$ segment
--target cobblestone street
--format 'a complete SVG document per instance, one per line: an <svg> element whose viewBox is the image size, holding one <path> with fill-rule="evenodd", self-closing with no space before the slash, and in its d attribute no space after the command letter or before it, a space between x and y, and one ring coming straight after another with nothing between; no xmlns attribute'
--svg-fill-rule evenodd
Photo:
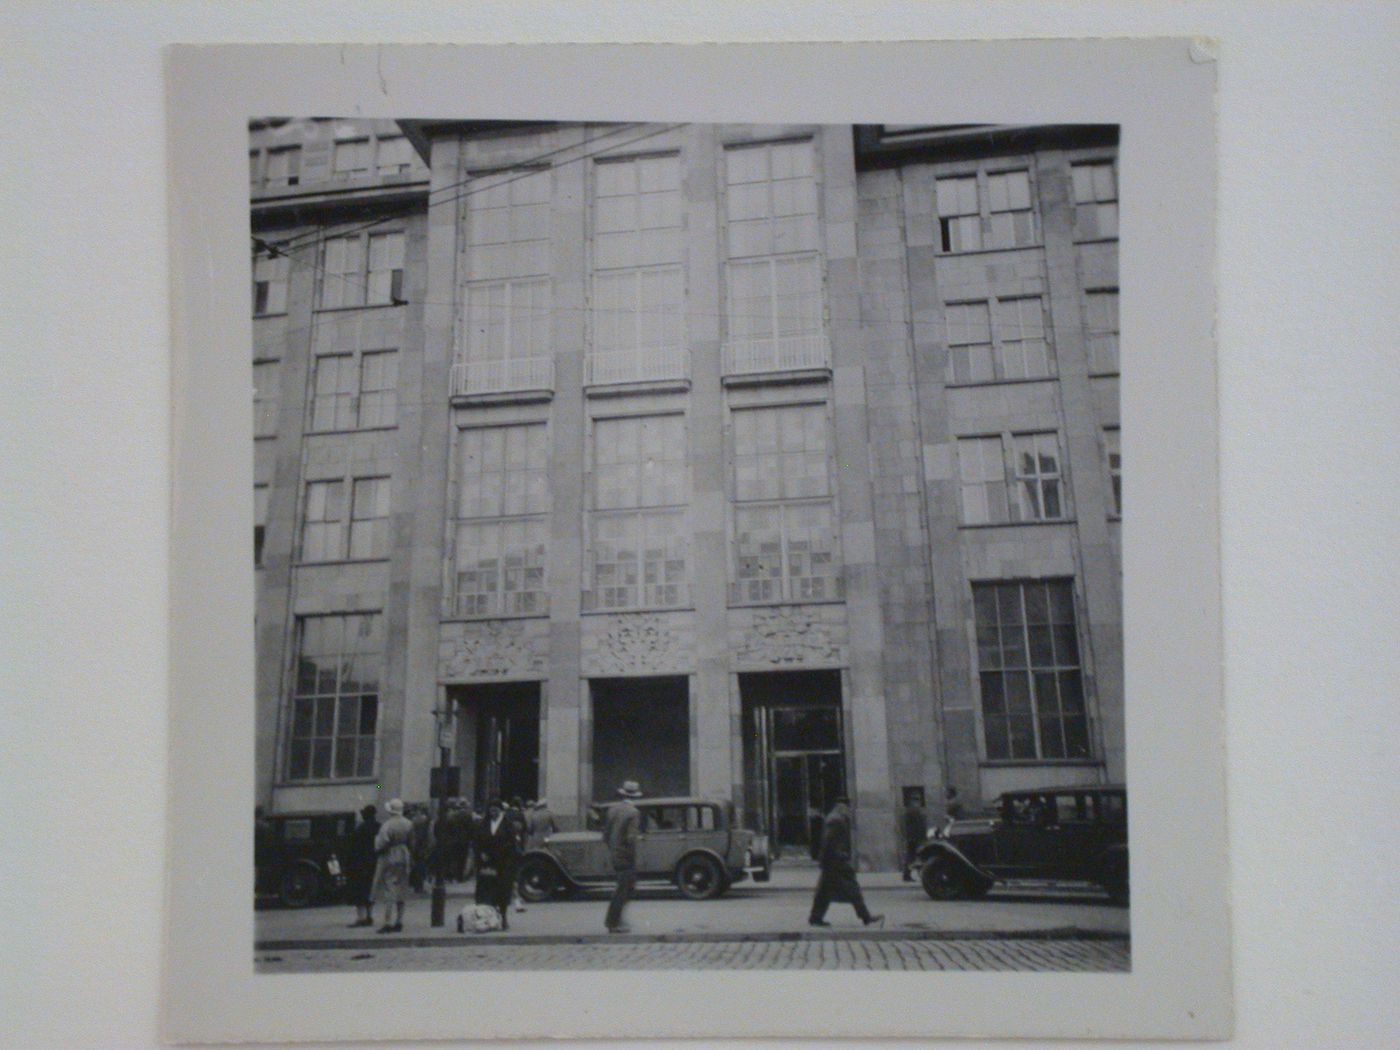
<svg viewBox="0 0 1400 1050"><path fill-rule="evenodd" d="M391 948L369 951L345 949L256 953L259 973L386 971L545 970L783 969L1126 972L1131 965L1127 938L1082 940L1012 939L870 939L852 938L829 939L705 942L549 944L499 944L468 942L453 947Z"/></svg>

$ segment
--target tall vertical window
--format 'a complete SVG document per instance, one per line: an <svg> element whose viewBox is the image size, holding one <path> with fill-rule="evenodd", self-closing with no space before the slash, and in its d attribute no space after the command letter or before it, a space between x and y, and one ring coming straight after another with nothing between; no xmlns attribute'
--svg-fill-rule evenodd
<svg viewBox="0 0 1400 1050"><path fill-rule="evenodd" d="M733 412L735 569L730 601L737 603L826 600L841 597L842 591L831 494L828 422L824 403L738 410Z"/></svg>
<svg viewBox="0 0 1400 1050"><path fill-rule="evenodd" d="M313 481L306 485L303 512L301 559L305 562L319 562L337 560L344 558L344 482L340 480Z"/></svg>
<svg viewBox="0 0 1400 1050"><path fill-rule="evenodd" d="M1071 166L1075 208L1075 236L1082 240L1116 238L1118 234L1118 196L1115 166L1112 161L1075 164Z"/></svg>
<svg viewBox="0 0 1400 1050"><path fill-rule="evenodd" d="M1036 244L1037 234L1028 168L996 172L980 172L936 179L936 203L941 247L944 252L958 252L1019 247Z"/></svg>
<svg viewBox="0 0 1400 1050"><path fill-rule="evenodd" d="M313 382L310 428L313 432L394 426L396 421L397 393L397 353L391 349L358 353L341 353L322 355L316 358Z"/></svg>
<svg viewBox="0 0 1400 1050"><path fill-rule="evenodd" d="M384 646L382 618L379 614L308 616L298 618L298 646L286 760L286 778L295 781L367 778L375 774L377 719Z"/></svg>
<svg viewBox="0 0 1400 1050"><path fill-rule="evenodd" d="M725 368L727 372L754 372L825 366L824 319L817 196L813 143L807 141L727 148L726 152L727 340Z"/></svg>
<svg viewBox="0 0 1400 1050"><path fill-rule="evenodd" d="M1011 524L1036 521L1064 520L1068 515L1057 435L1053 432L1015 435L959 438L957 443L963 524Z"/></svg>
<svg viewBox="0 0 1400 1050"><path fill-rule="evenodd" d="M1067 580L979 583L972 584L985 748L989 760L1087 759L1091 753L1089 719L1085 700L1078 645L1072 582Z"/></svg>
<svg viewBox="0 0 1400 1050"><path fill-rule="evenodd" d="M460 429L457 444L457 509L454 527L454 614L461 616L533 615L547 611L546 567L549 497L547 469L548 451L545 424Z"/></svg>
<svg viewBox="0 0 1400 1050"><path fill-rule="evenodd" d="M595 166L593 220L593 344L589 362L590 381L603 382L669 378L684 374L683 315L684 303L681 234L680 162L675 155L600 161Z"/></svg>
<svg viewBox="0 0 1400 1050"><path fill-rule="evenodd" d="M1122 517L1121 467L1121 446L1120 431L1118 427L1106 427L1104 431L1104 440L1107 472L1112 496L1112 513L1114 517Z"/></svg>
<svg viewBox="0 0 1400 1050"><path fill-rule="evenodd" d="M253 363L254 396L253 401L253 432L255 438L274 437L277 433L277 422L280 400L280 361L266 361Z"/></svg>
<svg viewBox="0 0 1400 1050"><path fill-rule="evenodd" d="M268 512L269 500L269 486L265 484L254 484L254 566L261 566Z"/></svg>
<svg viewBox="0 0 1400 1050"><path fill-rule="evenodd" d="M390 478L385 477L354 478L352 492L349 538L349 558L354 559L369 559L386 557L389 549Z"/></svg>
<svg viewBox="0 0 1400 1050"><path fill-rule="evenodd" d="M301 150L299 146L268 150L264 179L266 187L288 187L298 185L300 180Z"/></svg>
<svg viewBox="0 0 1400 1050"><path fill-rule="evenodd" d="M287 256L280 254L273 256L264 252L253 256L253 311L255 315L281 314L286 312L287 306L289 263Z"/></svg>
<svg viewBox="0 0 1400 1050"><path fill-rule="evenodd" d="M1085 320L1090 372L1101 374L1110 374L1119 372L1119 334L1118 305L1119 295L1117 289L1088 290L1085 295Z"/></svg>
<svg viewBox="0 0 1400 1050"><path fill-rule="evenodd" d="M957 384L1046 378L1055 374L1054 362L1045 325L1043 300L1039 295L945 304L945 319L948 349L948 382Z"/></svg>
<svg viewBox="0 0 1400 1050"><path fill-rule="evenodd" d="M593 510L590 516L589 587L583 597L587 609L617 609L674 607L688 602L686 504L689 497L684 416L673 415L599 419L593 424Z"/></svg>
<svg viewBox="0 0 1400 1050"><path fill-rule="evenodd" d="M322 308L396 304L402 303L404 263L404 234L396 232L373 234L358 234L330 238L325 241L322 254Z"/></svg>
<svg viewBox="0 0 1400 1050"><path fill-rule="evenodd" d="M471 182L466 201L465 283L459 327L458 367L454 379L454 391L460 393L552 387L552 361L550 345L550 213L551 173L546 169L523 176L517 171L479 176Z"/></svg>

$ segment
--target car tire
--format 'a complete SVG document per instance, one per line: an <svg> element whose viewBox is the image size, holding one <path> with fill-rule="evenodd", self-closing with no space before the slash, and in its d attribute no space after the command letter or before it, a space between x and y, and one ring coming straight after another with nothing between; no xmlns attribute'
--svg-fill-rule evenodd
<svg viewBox="0 0 1400 1050"><path fill-rule="evenodd" d="M920 881L926 893L931 899L942 901L965 899L971 896L971 884L965 873L961 870L948 858L940 855L934 855L924 864L920 873Z"/></svg>
<svg viewBox="0 0 1400 1050"><path fill-rule="evenodd" d="M684 858L678 866L676 873L676 883L682 895L691 900L711 899L719 896L724 892L725 886L724 874L719 864L711 857L701 854L696 854Z"/></svg>
<svg viewBox="0 0 1400 1050"><path fill-rule="evenodd" d="M554 864L542 858L528 858L521 865L517 875L517 884L520 896L525 902L538 903L552 899L559 893L560 877Z"/></svg>
<svg viewBox="0 0 1400 1050"><path fill-rule="evenodd" d="M281 877L278 896L283 906L290 908L301 908L309 906L318 898L321 888L321 877L315 869L300 863L286 871Z"/></svg>

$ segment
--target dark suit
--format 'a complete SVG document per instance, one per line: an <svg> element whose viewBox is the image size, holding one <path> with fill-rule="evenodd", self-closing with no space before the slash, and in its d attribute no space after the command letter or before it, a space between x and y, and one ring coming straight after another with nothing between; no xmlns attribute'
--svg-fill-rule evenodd
<svg viewBox="0 0 1400 1050"><path fill-rule="evenodd" d="M862 922L871 922L871 917L858 884L853 861L851 819L849 807L838 802L824 820L820 855L821 873L817 885L810 914L810 922L822 922L830 902L839 901L851 903Z"/></svg>
<svg viewBox="0 0 1400 1050"><path fill-rule="evenodd" d="M621 925L624 908L635 887L636 877L636 848L640 830L640 811L626 799L608 808L604 834L617 880L616 886L605 919L605 927L611 931Z"/></svg>
<svg viewBox="0 0 1400 1050"><path fill-rule="evenodd" d="M520 854L520 846L517 830L508 814L503 813L494 833L490 817L484 819L478 827L476 841L478 864L475 898L477 903L485 903L497 908L501 915L503 929L508 928L508 912L512 887Z"/></svg>

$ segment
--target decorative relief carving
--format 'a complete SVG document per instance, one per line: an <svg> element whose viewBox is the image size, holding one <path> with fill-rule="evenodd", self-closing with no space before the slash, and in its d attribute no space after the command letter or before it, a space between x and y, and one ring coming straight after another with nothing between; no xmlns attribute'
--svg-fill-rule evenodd
<svg viewBox="0 0 1400 1050"><path fill-rule="evenodd" d="M517 621L489 621L462 625L462 633L455 641L455 650L444 660L441 677L446 680L482 677L498 677L541 674L545 671L545 658L527 636L524 623Z"/></svg>
<svg viewBox="0 0 1400 1050"><path fill-rule="evenodd" d="M609 617L601 634L596 651L587 660L586 674L601 676L646 673L677 672L686 670L693 660L686 650L680 633L663 617L651 614Z"/></svg>
<svg viewBox="0 0 1400 1050"><path fill-rule="evenodd" d="M788 608L759 609L754 614L751 630L746 633L736 652L737 663L744 665L783 666L810 664L832 665L841 662L841 648L830 625L819 621L808 610Z"/></svg>

